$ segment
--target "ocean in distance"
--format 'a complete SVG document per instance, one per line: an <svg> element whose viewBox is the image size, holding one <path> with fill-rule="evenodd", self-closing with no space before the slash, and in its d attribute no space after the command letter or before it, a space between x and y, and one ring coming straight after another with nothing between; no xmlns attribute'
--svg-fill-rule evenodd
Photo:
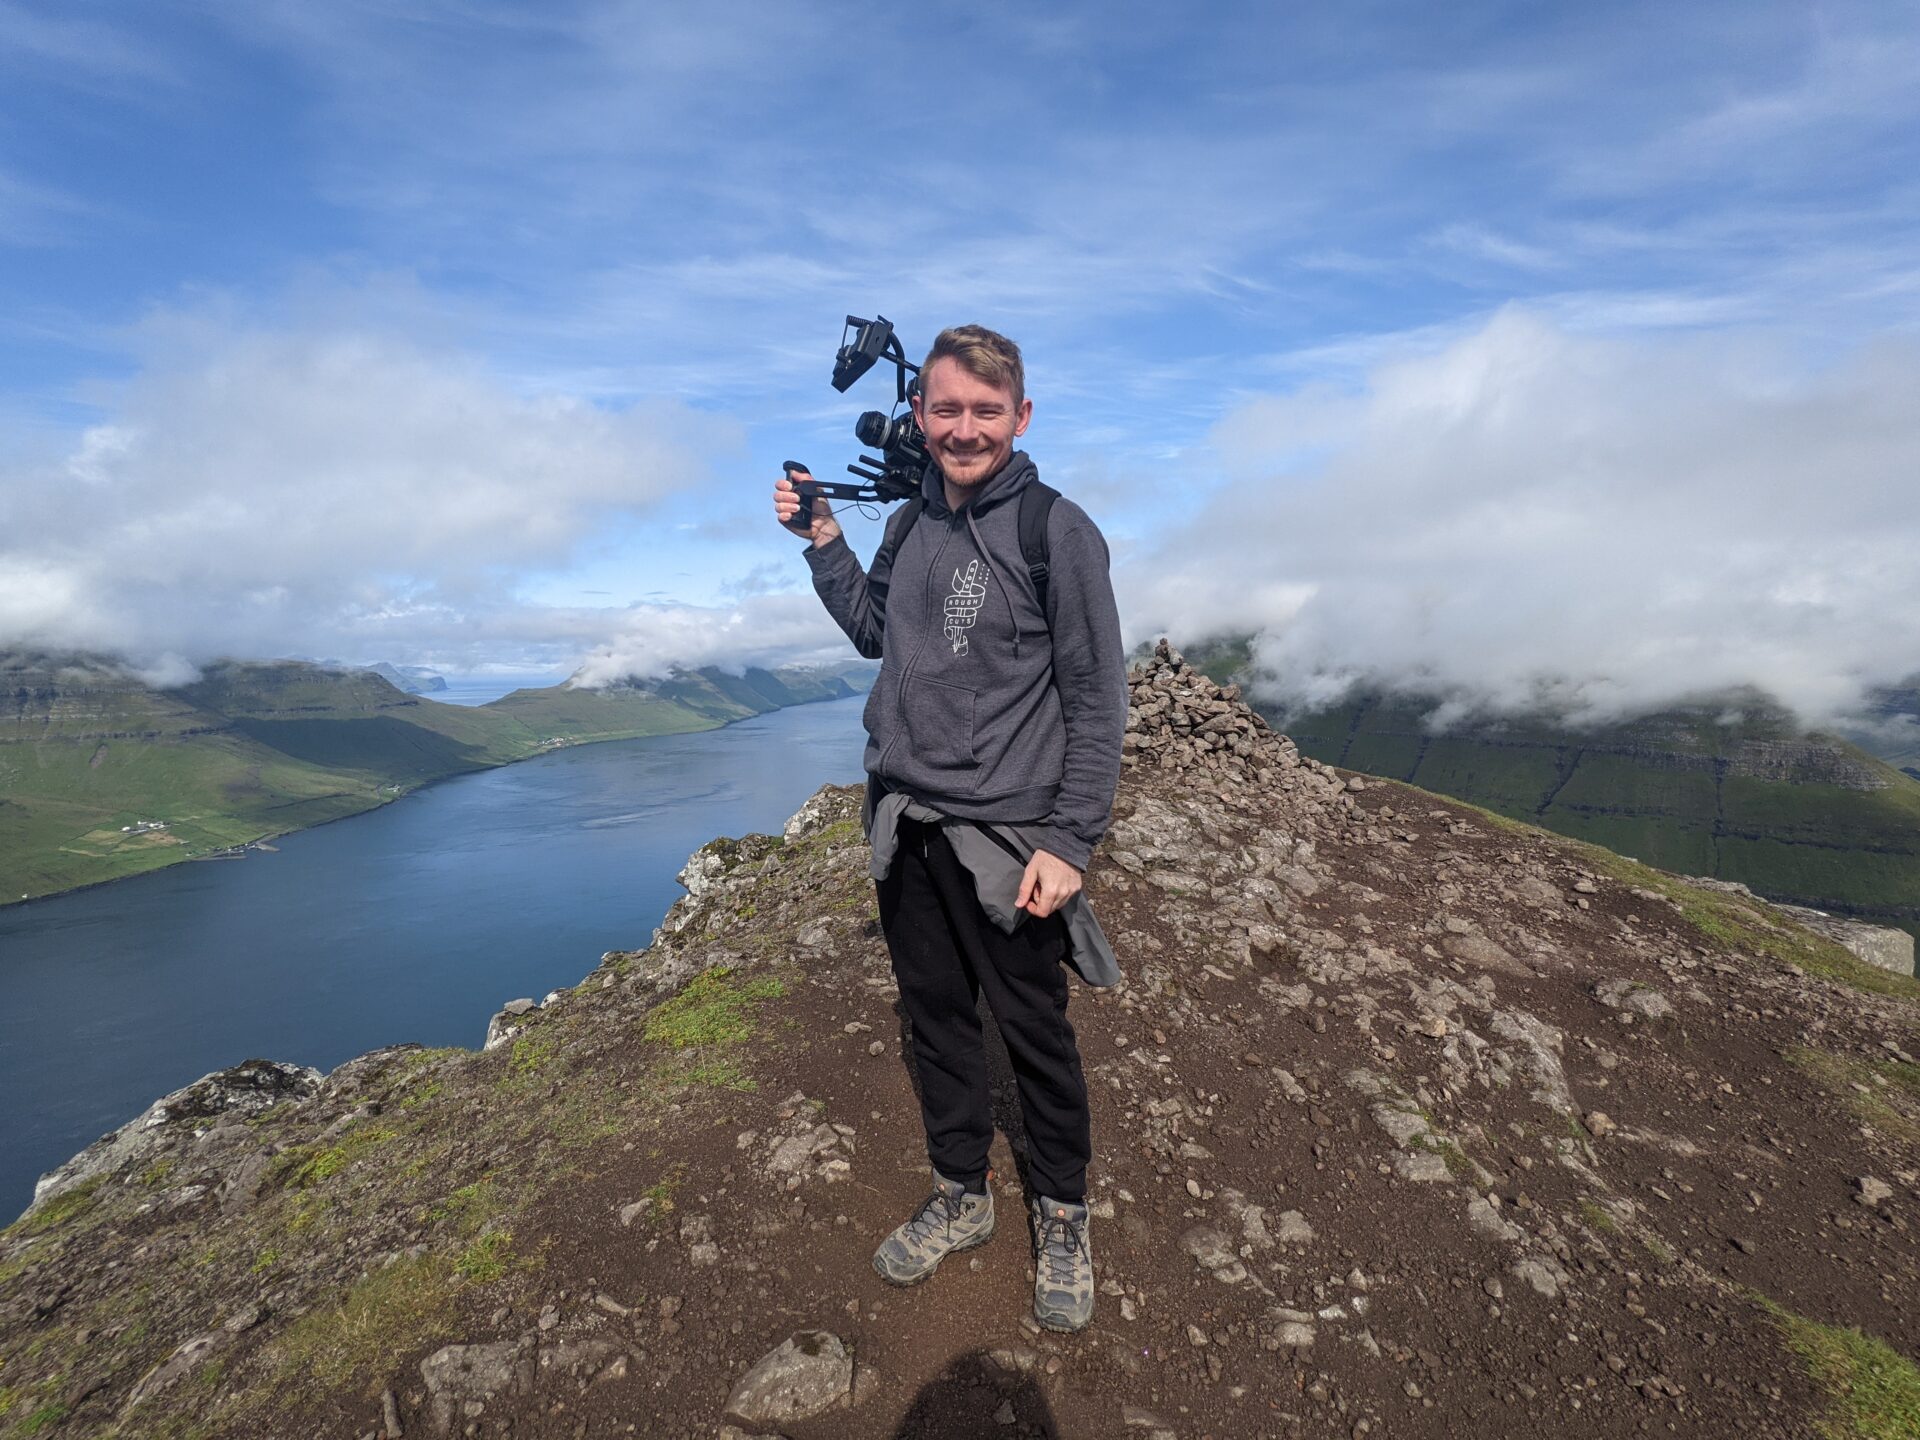
<svg viewBox="0 0 1920 1440"><path fill-rule="evenodd" d="M212 1071L256 1056L328 1069L370 1049L401 1042L478 1047L488 1019L506 1000L576 984L607 950L642 947L681 890L673 877L691 852L715 836L777 830L820 784L860 778L862 696L783 709L711 731L575 747L433 785L373 812L277 839L277 852L185 865L0 910L0 1096L0 1224L29 1204L35 1179L168 1092Z"/></svg>

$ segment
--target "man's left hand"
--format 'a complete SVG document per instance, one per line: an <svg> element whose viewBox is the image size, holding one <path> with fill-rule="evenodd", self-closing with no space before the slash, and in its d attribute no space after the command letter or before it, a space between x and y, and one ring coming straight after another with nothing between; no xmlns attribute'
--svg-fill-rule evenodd
<svg viewBox="0 0 1920 1440"><path fill-rule="evenodd" d="M1051 915L1082 889L1082 872L1068 862L1044 850L1036 850L1025 869L1018 892L1017 905L1038 919Z"/></svg>

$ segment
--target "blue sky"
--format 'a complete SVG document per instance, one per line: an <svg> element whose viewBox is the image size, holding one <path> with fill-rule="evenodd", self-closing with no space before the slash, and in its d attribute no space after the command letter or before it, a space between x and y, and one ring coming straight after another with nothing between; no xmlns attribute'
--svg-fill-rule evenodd
<svg viewBox="0 0 1920 1440"><path fill-rule="evenodd" d="M1842 709L1866 682L1920 668L1895 608L1920 603L1911 484L1920 425L1904 416L1920 299L1920 11L1907 4L1161 6L727 5L392 3L0 3L0 643L89 646L162 667L240 652L565 671L840 654L765 495L784 457L830 472L854 457L853 414L887 398L877 375L843 398L825 383L843 314L885 311L917 349L943 324L981 320L1022 341L1038 411L1028 448L1109 534L1129 631L1258 628L1276 686L1303 695L1386 678L1507 705L1550 692L1600 710L1650 703L1692 683L1763 682L1815 710Z"/></svg>

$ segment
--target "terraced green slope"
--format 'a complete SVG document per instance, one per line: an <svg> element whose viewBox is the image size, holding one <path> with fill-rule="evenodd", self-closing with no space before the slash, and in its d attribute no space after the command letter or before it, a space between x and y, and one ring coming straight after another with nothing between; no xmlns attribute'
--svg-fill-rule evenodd
<svg viewBox="0 0 1920 1440"><path fill-rule="evenodd" d="M1768 897L1895 923L1920 934L1920 782L1839 737L1803 731L1788 712L1759 694L1747 693L1594 731L1574 732L1545 719L1474 722L1434 735L1421 722L1434 706L1411 700L1368 695L1311 715L1273 716L1306 755L1343 767L1408 781L1681 873L1737 880ZM1243 679L1249 658L1244 639L1196 647L1187 659L1216 680Z"/></svg>
<svg viewBox="0 0 1920 1440"><path fill-rule="evenodd" d="M138 873L373 808L434 779L510 762L562 745L708 729L783 706L857 693L842 674L812 670L751 671L739 678L712 670L599 690L556 688L519 691L486 707L460 707L400 692L379 675L292 662L218 664L186 688L155 690L98 657L0 655L0 904Z"/></svg>

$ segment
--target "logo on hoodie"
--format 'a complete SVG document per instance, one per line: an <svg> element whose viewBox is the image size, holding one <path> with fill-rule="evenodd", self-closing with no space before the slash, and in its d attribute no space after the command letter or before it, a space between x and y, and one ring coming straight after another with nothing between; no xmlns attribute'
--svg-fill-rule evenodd
<svg viewBox="0 0 1920 1440"><path fill-rule="evenodd" d="M955 570L952 593L945 599L945 624L943 632L951 645L953 654L962 655L968 652L968 630L974 625L986 593L987 568L979 559L969 561L964 571Z"/></svg>

